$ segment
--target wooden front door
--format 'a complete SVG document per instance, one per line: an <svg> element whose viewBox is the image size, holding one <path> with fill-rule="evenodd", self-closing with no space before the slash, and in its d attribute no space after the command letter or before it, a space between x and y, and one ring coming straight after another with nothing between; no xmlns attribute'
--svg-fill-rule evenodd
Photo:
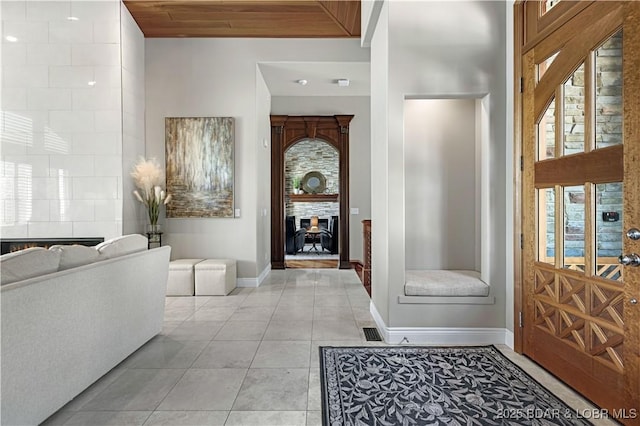
<svg viewBox="0 0 640 426"><path fill-rule="evenodd" d="M524 353L609 413L627 424L640 424L640 375L638 358L640 353L640 304L640 267L620 265L617 258L622 254L640 253L640 241L627 237L627 231L640 225L640 2L580 2L579 10L562 24L548 30L531 43L525 43L522 56L522 131L523 149L522 195L523 267Z"/></svg>

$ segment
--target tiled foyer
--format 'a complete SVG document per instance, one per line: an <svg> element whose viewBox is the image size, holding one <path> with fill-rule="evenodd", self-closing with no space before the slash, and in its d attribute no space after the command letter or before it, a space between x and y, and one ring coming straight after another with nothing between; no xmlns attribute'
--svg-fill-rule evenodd
<svg viewBox="0 0 640 426"><path fill-rule="evenodd" d="M237 289L228 296L212 297L170 297L166 299L165 326L161 333L46 421L44 425L165 425L169 426L220 425L321 425L321 410L318 347L322 345L350 345L383 344L365 341L362 327L374 326L369 310L369 298L355 273L349 270L311 269L290 269L285 271L273 271L258 289ZM589 405L574 393L527 360L504 347L500 347L507 355L566 402L578 409L590 409ZM605 420L594 424L612 424Z"/></svg>

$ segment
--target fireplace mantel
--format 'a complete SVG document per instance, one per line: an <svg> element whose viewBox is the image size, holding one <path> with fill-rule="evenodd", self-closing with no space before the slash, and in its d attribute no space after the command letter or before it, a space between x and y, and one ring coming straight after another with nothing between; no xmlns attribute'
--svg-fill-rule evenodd
<svg viewBox="0 0 640 426"><path fill-rule="evenodd" d="M338 202L338 194L289 194L289 200L292 202Z"/></svg>

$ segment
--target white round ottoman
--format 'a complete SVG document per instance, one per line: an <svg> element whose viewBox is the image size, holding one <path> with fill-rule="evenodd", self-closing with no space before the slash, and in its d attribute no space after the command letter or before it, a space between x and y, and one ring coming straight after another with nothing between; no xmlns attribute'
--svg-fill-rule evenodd
<svg viewBox="0 0 640 426"><path fill-rule="evenodd" d="M205 295L207 296L216 295L228 295L236 286L236 261L232 259L207 259L194 265L195 275L195 296Z"/></svg>
<svg viewBox="0 0 640 426"><path fill-rule="evenodd" d="M204 259L178 259L170 262L167 286L167 296L193 296L195 291L194 265L200 263Z"/></svg>

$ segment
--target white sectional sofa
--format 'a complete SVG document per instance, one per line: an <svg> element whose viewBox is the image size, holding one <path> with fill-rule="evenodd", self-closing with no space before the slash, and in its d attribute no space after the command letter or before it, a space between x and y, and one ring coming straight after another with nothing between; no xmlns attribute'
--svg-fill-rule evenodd
<svg viewBox="0 0 640 426"><path fill-rule="evenodd" d="M162 329L170 252L169 246L147 250L147 239L140 235L123 237L103 243L95 248L99 255L93 259L77 259L94 256L85 249L58 249L58 270L18 281L14 275L24 269L16 259L4 259L0 265L3 272L1 294L1 425L35 425L42 422L158 333ZM56 260L56 249L49 249L46 254L25 255L22 264L36 263L50 269ZM46 260L37 262L38 255Z"/></svg>

